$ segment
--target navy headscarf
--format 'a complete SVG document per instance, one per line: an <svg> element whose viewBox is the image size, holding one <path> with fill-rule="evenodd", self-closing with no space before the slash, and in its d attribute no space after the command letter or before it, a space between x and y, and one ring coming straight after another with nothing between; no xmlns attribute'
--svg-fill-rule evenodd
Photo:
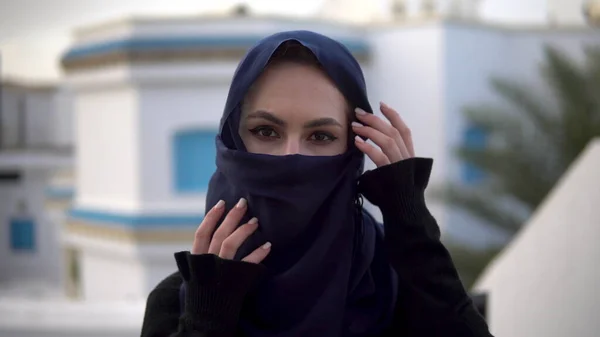
<svg viewBox="0 0 600 337"><path fill-rule="evenodd" d="M359 107L372 113L367 97L364 78L358 62L342 44L325 36L307 31L292 31L274 34L262 40L248 52L237 68L231 85L216 141L217 150L216 171L210 181L205 210L211 209L220 199L224 199L229 210L242 196L248 200L248 211L243 223L255 215L259 220L259 229L240 247L236 258L242 258L267 241L272 242L272 250L263 263L267 268L267 274L254 295L247 299L239 325L242 335L259 337L266 336L290 337L295 336L377 336L388 325L395 305L396 295L395 276L383 251L383 235L381 226L357 204L357 178L363 173L364 155L353 145L342 155L323 157L297 155L275 156L247 152L238 132L241 115L241 104L250 87L262 73L274 53L284 42L295 41L312 51L324 70L353 107Z"/></svg>

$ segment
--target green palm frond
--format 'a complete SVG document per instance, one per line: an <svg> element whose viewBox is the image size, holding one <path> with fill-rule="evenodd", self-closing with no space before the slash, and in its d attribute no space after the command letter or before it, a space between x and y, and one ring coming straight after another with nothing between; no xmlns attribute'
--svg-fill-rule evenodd
<svg viewBox="0 0 600 337"><path fill-rule="evenodd" d="M585 60L581 63L552 47L545 48L544 61L539 71L547 87L537 91L526 84L503 78L491 79L491 86L505 104L474 104L464 108L464 115L469 124L477 126L487 131L489 141L486 148L481 149L464 146L455 149L456 157L463 163L475 166L486 173L485 181L473 186L450 185L438 190L434 195L442 199L449 205L481 220L483 224L499 229L510 235L516 233L532 211L538 207L559 179L592 139L600 136L600 45L584 49ZM484 269L491 255L465 249L455 254L467 262L456 263L460 273L470 275ZM479 254L480 258L473 256L466 258L470 254ZM516 208L524 212L515 212Z"/></svg>
<svg viewBox="0 0 600 337"><path fill-rule="evenodd" d="M525 217L506 211L506 201L497 197L497 196L486 189L472 189L456 185L449 185L441 190L433 190L434 195L440 196L447 200L451 200L451 205L467 211L473 216L483 221L483 225L487 225L501 230L509 235L516 232L521 226Z"/></svg>

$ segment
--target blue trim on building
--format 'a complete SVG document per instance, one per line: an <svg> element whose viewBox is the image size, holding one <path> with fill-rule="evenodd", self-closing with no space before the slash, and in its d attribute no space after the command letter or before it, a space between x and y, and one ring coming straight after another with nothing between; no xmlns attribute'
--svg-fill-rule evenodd
<svg viewBox="0 0 600 337"><path fill-rule="evenodd" d="M487 145L488 135L486 130L480 127L474 125L470 125L465 128L463 135L463 142L464 146L475 149L484 149ZM469 163L463 163L461 173L463 182L467 184L475 184L485 179L486 175L484 171Z"/></svg>
<svg viewBox="0 0 600 337"><path fill-rule="evenodd" d="M65 187L49 186L45 188L44 194L47 198L54 199L72 199L75 193L75 189L72 187Z"/></svg>
<svg viewBox="0 0 600 337"><path fill-rule="evenodd" d="M204 214L193 214L179 215L175 214L153 215L141 215L121 214L113 212L108 212L80 209L71 209L68 213L69 217L75 220L81 220L87 223L100 225L109 224L122 226L134 229L158 227L171 227L175 226L180 227L189 227L193 228L198 226L204 218Z"/></svg>
<svg viewBox="0 0 600 337"><path fill-rule="evenodd" d="M10 221L10 246L12 251L17 252L32 252L36 250L36 237L35 232L36 228L34 220L29 218L11 218Z"/></svg>
<svg viewBox="0 0 600 337"><path fill-rule="evenodd" d="M251 35L241 35L239 36L179 36L147 37L145 38L137 37L107 41L91 44L73 47L64 54L62 58L63 62L71 60L100 55L126 51L126 52L135 51L191 49L215 49L240 48L250 48L265 36ZM358 39L354 40L340 40L351 52L360 53L366 53L370 50L367 42Z"/></svg>
<svg viewBox="0 0 600 337"><path fill-rule="evenodd" d="M218 130L194 129L175 132L172 144L173 182L175 190L179 193L201 193L207 191L210 179L216 169L215 159L216 157L216 149L215 140Z"/></svg>

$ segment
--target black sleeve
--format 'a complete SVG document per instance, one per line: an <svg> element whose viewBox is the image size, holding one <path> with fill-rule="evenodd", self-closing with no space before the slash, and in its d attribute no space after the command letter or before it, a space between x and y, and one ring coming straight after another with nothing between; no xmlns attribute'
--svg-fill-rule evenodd
<svg viewBox="0 0 600 337"><path fill-rule="evenodd" d="M487 337L491 336L486 322L478 312L462 284L449 253L440 241L440 229L425 204L424 192L429 180L433 160L424 158L411 158L367 172L359 179L359 190L372 203L380 208L384 222L386 249L392 266L398 274L399 284L397 305L389 336L432 337Z"/></svg>
<svg viewBox="0 0 600 337"><path fill-rule="evenodd" d="M175 254L179 272L168 277L152 291L148 298L141 337L233 337L237 331L239 315L247 293L254 287L263 271L264 266L240 261L225 260L211 254L193 255L188 252L180 252ZM181 284L185 284L184 311L180 312L181 308L179 295Z"/></svg>

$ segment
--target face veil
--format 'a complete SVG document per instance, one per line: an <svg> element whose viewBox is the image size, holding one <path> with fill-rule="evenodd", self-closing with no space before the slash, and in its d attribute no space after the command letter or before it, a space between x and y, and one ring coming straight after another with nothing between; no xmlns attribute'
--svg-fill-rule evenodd
<svg viewBox="0 0 600 337"><path fill-rule="evenodd" d="M395 302L396 294L395 277L382 250L383 235L380 227L371 216L356 206L357 194L356 179L363 173L364 155L352 145L341 155L327 157L294 155L274 156L247 152L238 132L241 115L240 106L250 87L262 73L272 56L283 43L294 41L309 49L351 105L372 113L367 97L364 78L359 65L349 51L340 43L322 35L306 31L293 31L275 34L260 41L246 55L237 68L230 88L216 141L216 171L211 179L207 195L206 210L210 209L222 198L230 210L241 197L248 199L248 210L244 222L254 216L259 219L259 229L238 249L237 259L244 257L266 241L273 243L271 253L263 262L268 271L256 292L246 302L239 324L243 334L249 336L375 336L388 324Z"/></svg>

